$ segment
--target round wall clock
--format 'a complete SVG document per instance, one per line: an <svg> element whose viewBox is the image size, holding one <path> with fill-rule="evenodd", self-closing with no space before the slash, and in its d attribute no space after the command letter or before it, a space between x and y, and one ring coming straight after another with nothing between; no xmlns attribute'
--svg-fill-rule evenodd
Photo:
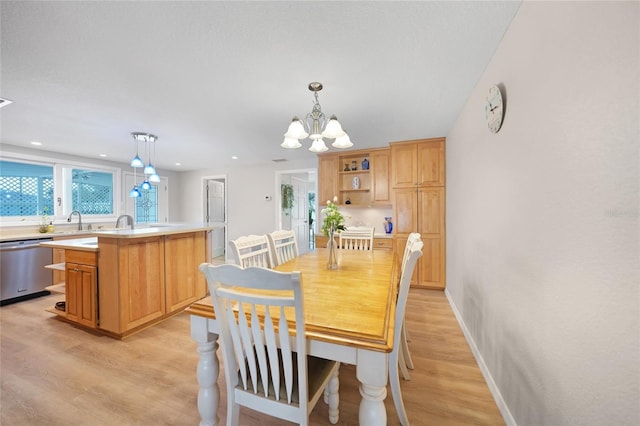
<svg viewBox="0 0 640 426"><path fill-rule="evenodd" d="M489 88L485 105L485 117L489 130L494 133L498 132L502 126L504 114L504 107L502 94L500 88L496 85L494 85Z"/></svg>

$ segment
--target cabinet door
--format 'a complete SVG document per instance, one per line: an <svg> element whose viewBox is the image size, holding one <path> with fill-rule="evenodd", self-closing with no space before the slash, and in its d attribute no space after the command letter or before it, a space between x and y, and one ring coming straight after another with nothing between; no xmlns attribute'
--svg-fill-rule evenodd
<svg viewBox="0 0 640 426"><path fill-rule="evenodd" d="M443 187L435 187L433 188L421 188L418 192L418 232L420 232L424 244L423 249L423 255L419 261L418 285L433 288L444 288L445 280L445 195Z"/></svg>
<svg viewBox="0 0 640 426"><path fill-rule="evenodd" d="M417 185L417 169L418 165L417 154L417 147L415 143L410 143L406 144L403 143L399 144L393 144L390 149L391 155L392 187L395 188L400 188L413 187Z"/></svg>
<svg viewBox="0 0 640 426"><path fill-rule="evenodd" d="M393 234L407 234L418 231L417 208L417 188L403 188L394 190L394 205L393 203L394 212L393 225L394 225Z"/></svg>
<svg viewBox="0 0 640 426"><path fill-rule="evenodd" d="M83 265L72 263L67 263L66 268L66 318L89 327L95 328L97 324L97 269L95 266Z"/></svg>
<svg viewBox="0 0 640 426"><path fill-rule="evenodd" d="M318 202L321 209L325 205L327 200L332 200L334 196L338 196L338 181L339 159L337 155L327 155L323 156L318 156Z"/></svg>
<svg viewBox="0 0 640 426"><path fill-rule="evenodd" d="M371 201L375 204L391 204L389 185L390 171L390 163L389 159L390 155L389 150L382 150L380 151L373 151L370 155L371 170L372 176Z"/></svg>
<svg viewBox="0 0 640 426"><path fill-rule="evenodd" d="M417 157L418 161L417 178L417 182L418 186L445 186L445 149L444 140L434 140L422 142L417 144Z"/></svg>
<svg viewBox="0 0 640 426"><path fill-rule="evenodd" d="M119 302L119 327L115 332L122 333L144 324L165 314L164 242L163 237L139 238L118 242L118 263L119 267L118 274L120 287Z"/></svg>
<svg viewBox="0 0 640 426"><path fill-rule="evenodd" d="M165 236L164 248L165 254L165 265L166 299L167 312L172 312L188 305L205 296L206 292L206 282L204 276L198 269L200 264L206 261L205 254L205 232L197 232L196 233L178 234Z"/></svg>

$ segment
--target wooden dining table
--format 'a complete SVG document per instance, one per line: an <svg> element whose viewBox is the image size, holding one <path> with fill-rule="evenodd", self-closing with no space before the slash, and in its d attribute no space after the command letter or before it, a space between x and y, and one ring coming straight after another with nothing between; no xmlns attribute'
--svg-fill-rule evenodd
<svg viewBox="0 0 640 426"><path fill-rule="evenodd" d="M369 426L386 425L387 420L384 403L388 374L388 357L393 345L393 337L398 266L394 254L387 250L358 251L338 250L338 269L327 269L328 249L318 248L274 268L282 272L301 271L304 301L306 336L309 344L308 354L355 365L361 398L359 409L359 424ZM197 405L201 419L200 426L213 426L218 424L217 413L220 393L217 384L219 372L219 361L216 355L220 330L210 296L191 305L187 310L191 315L191 337L197 344L198 359L197 376L199 388Z"/></svg>

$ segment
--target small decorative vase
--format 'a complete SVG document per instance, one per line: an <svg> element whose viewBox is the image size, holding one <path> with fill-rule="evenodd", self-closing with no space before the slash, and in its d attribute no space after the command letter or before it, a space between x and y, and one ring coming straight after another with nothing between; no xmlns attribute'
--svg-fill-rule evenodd
<svg viewBox="0 0 640 426"><path fill-rule="evenodd" d="M358 176L354 176L352 180L352 189L360 189L360 179Z"/></svg>
<svg viewBox="0 0 640 426"><path fill-rule="evenodd" d="M327 269L332 270L338 269L338 265L336 255L336 244L334 238L334 231L331 231L329 235L328 243L329 253L329 257L327 265Z"/></svg>
<svg viewBox="0 0 640 426"><path fill-rule="evenodd" d="M362 162L362 170L369 170L369 162L367 158L365 157Z"/></svg>
<svg viewBox="0 0 640 426"><path fill-rule="evenodd" d="M384 228L386 233L389 234L391 233L393 228L392 217L385 217L385 219Z"/></svg>

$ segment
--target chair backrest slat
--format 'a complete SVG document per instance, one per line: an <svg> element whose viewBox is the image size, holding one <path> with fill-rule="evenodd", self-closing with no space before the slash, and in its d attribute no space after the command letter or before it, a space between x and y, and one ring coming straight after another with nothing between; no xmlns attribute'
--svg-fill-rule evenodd
<svg viewBox="0 0 640 426"><path fill-rule="evenodd" d="M263 235L250 235L248 236L243 236L229 242L236 259L236 263L244 268L249 267L273 268L274 264L271 256L271 252L267 237Z"/></svg>
<svg viewBox="0 0 640 426"><path fill-rule="evenodd" d="M286 262L298 256L299 252L295 232L292 230L278 230L267 235L271 251L271 256L275 267L276 266Z"/></svg>
<svg viewBox="0 0 640 426"><path fill-rule="evenodd" d="M339 235L339 242L338 247L342 249L353 250L364 250L368 251L373 249L374 228L357 228L353 229L342 230Z"/></svg>

